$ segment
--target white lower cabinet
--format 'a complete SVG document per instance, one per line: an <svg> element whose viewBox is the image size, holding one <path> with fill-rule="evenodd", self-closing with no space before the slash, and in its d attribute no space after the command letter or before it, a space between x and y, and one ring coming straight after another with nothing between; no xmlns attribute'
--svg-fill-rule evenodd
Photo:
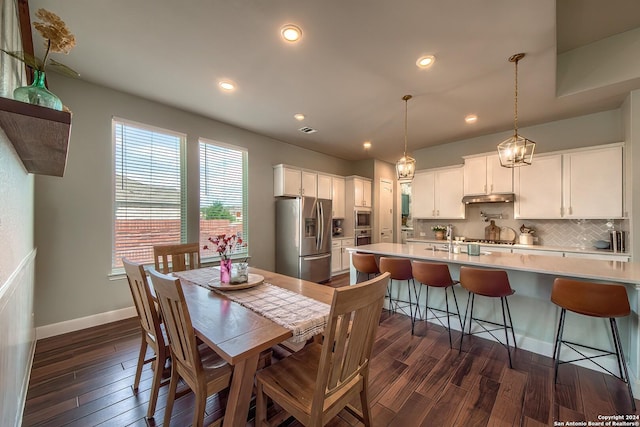
<svg viewBox="0 0 640 427"><path fill-rule="evenodd" d="M350 269L350 258L349 253L346 248L354 246L354 238L334 238L332 241L332 252L331 269L332 275L339 274Z"/></svg>

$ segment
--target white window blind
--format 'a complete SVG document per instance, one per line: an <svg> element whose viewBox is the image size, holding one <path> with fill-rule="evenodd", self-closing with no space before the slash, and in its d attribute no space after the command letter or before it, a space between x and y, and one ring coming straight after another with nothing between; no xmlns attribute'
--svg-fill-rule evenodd
<svg viewBox="0 0 640 427"><path fill-rule="evenodd" d="M186 227L182 158L185 136L178 133L113 118L114 156L114 220L112 262L112 269L122 268L122 256L137 262L153 263L153 246L159 244L178 243L182 242Z"/></svg>
<svg viewBox="0 0 640 427"><path fill-rule="evenodd" d="M220 256L207 238L224 234L229 235L239 233L243 241L243 245L238 245L228 254L238 258L247 256L249 239L247 227L247 152L243 149L201 139L199 148L200 158L200 246L208 245L209 249L201 251L202 259Z"/></svg>

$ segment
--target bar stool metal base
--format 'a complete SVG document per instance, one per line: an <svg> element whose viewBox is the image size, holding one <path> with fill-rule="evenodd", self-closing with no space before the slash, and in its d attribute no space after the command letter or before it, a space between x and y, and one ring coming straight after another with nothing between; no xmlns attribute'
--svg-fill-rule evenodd
<svg viewBox="0 0 640 427"><path fill-rule="evenodd" d="M469 311L469 305L471 305L471 309L469 317L469 331L466 335L472 335L480 333L488 333L500 344L507 349L509 361L509 367L513 369L511 353L509 346L509 336L508 331L510 328L513 341L513 347L517 348L512 320L508 303L507 297L500 297L501 302L503 322L502 324L473 317L473 312L475 297L476 294L470 292L470 297L467 302L467 305L465 309L465 316L462 325L462 334L460 340L460 347L459 352L461 352L465 333L464 331L466 323L467 315ZM497 336L492 333L497 330L504 330L505 334L506 344L500 340ZM471 327L474 320L482 329L481 331L471 332ZM498 327L491 329L487 329L486 324L497 326ZM507 317L508 315L509 324L507 324ZM506 316L505 313L505 306L506 308Z"/></svg>
<svg viewBox="0 0 640 427"><path fill-rule="evenodd" d="M426 294L424 318L422 313L419 304L422 287L421 285L416 292L415 283L414 284L414 294L416 298L416 306L412 320L412 334L413 336L416 321L418 317L418 313L420 310L420 320L425 321L432 319L436 319L441 325L447 329L450 343L450 348L453 348L452 343L450 320L451 316L457 316L463 330L462 319L460 315L459 308L456 296L452 286L444 287L445 295L445 304L446 308L445 310L429 306L429 290L430 286L426 285ZM455 304L456 312L449 311L449 307L448 290L451 290ZM447 317L447 325L445 326L441 319ZM432 317L427 316L429 311L432 313ZM440 315L435 312L442 313Z"/></svg>
<svg viewBox="0 0 640 427"><path fill-rule="evenodd" d="M397 297L393 298L393 283L400 281L395 279L390 279L387 290L387 296L389 299L389 308L391 312L395 314L399 311L413 319L413 303L411 293L412 284L415 292L415 283L413 279L407 279L408 301L400 299L400 290L396 286L397 291L396 293ZM409 314L405 311L408 306L409 310Z"/></svg>
<svg viewBox="0 0 640 427"><path fill-rule="evenodd" d="M636 412L636 407L630 382L628 371L625 360L621 342L615 318L609 318L614 344L614 351L588 346L568 341L563 339L563 335L566 315L566 309L562 308L554 348L554 384L557 384L558 366L562 364L585 360L589 360L606 372L626 383L631 401L632 409ZM593 359L615 355L620 374L618 375L612 372ZM581 357L575 359L560 361L560 355L562 344L564 344L572 350L579 354ZM592 350L601 353L594 356L588 356L581 352L579 348Z"/></svg>

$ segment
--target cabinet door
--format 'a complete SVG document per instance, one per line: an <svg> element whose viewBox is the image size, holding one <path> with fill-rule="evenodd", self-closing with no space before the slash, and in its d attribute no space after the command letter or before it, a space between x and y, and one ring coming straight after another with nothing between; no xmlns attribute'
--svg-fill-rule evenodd
<svg viewBox="0 0 640 427"><path fill-rule="evenodd" d="M517 168L514 172L514 185L516 189L516 203L514 213L515 218L540 219L553 219L562 218L562 155L553 155L551 156L535 157L531 165Z"/></svg>
<svg viewBox="0 0 640 427"><path fill-rule="evenodd" d="M283 170L283 195L288 196L298 196L302 194L301 181L301 171L296 169L286 168L286 166Z"/></svg>
<svg viewBox="0 0 640 427"><path fill-rule="evenodd" d="M332 177L332 202L333 218L345 218L345 179L343 178Z"/></svg>
<svg viewBox="0 0 640 427"><path fill-rule="evenodd" d="M350 254L346 249L346 247L342 247L342 258L341 262L342 266L342 270L348 270L350 267ZM346 245L349 246L354 246L352 245ZM344 243L343 246L345 246Z"/></svg>
<svg viewBox="0 0 640 427"><path fill-rule="evenodd" d="M372 207L372 185L371 181L364 180L363 182L362 180L362 194L363 206L368 207Z"/></svg>
<svg viewBox="0 0 640 427"><path fill-rule="evenodd" d="M622 147L610 147L612 148L597 149L580 152L565 154L563 158L564 192L563 212L565 217L589 219L610 218L621 218L623 214L622 173Z"/></svg>
<svg viewBox="0 0 640 427"><path fill-rule="evenodd" d="M478 157L465 159L463 170L464 191L464 195L483 195L489 192L486 181L487 169L486 156Z"/></svg>
<svg viewBox="0 0 640 427"><path fill-rule="evenodd" d="M317 176L317 197L320 199L332 199L332 177L327 175L319 174Z"/></svg>
<svg viewBox="0 0 640 427"><path fill-rule="evenodd" d="M306 197L317 197L317 174L312 172L302 171L301 174L302 191L302 195Z"/></svg>
<svg viewBox="0 0 640 427"><path fill-rule="evenodd" d="M416 173L412 182L411 191L412 203L411 201L412 218L435 218L435 173L433 172Z"/></svg>
<svg viewBox="0 0 640 427"><path fill-rule="evenodd" d="M338 247L336 248L332 248L331 253L331 272L333 273L337 273L342 271L342 248Z"/></svg>
<svg viewBox="0 0 640 427"><path fill-rule="evenodd" d="M463 192L463 168L457 167L450 169L437 171L437 176L435 188L436 202L436 216L440 218L451 219L465 217L465 207L462 202Z"/></svg>
<svg viewBox="0 0 640 427"><path fill-rule="evenodd" d="M498 193L513 193L513 168L502 167L500 163L499 155L495 155L487 156L486 160L487 168L487 194Z"/></svg>

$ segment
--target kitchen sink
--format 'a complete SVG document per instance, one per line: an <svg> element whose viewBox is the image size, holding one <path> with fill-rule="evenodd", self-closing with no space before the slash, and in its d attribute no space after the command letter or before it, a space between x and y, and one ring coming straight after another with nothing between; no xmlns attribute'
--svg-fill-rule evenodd
<svg viewBox="0 0 640 427"><path fill-rule="evenodd" d="M448 252L448 249L439 247L434 248L430 247L425 248L425 250L429 251L444 252ZM480 251L480 255L489 255L493 252L485 251ZM467 254L467 251L462 249L461 254Z"/></svg>

